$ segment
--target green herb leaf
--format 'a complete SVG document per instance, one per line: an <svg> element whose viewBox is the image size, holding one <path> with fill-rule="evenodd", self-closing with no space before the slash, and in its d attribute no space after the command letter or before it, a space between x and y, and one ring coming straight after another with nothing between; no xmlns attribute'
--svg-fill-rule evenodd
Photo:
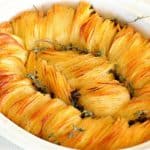
<svg viewBox="0 0 150 150"><path fill-rule="evenodd" d="M114 66L114 69L112 70L113 69L109 70L110 71L108 72L113 74L115 79L119 81L120 83L124 83L126 80L122 75L118 73L118 67L119 67L116 63Z"/></svg>
<svg viewBox="0 0 150 150"><path fill-rule="evenodd" d="M130 93L131 97L135 96L134 95L134 89L131 83L129 83L128 82L127 87Z"/></svg>
<svg viewBox="0 0 150 150"><path fill-rule="evenodd" d="M74 107L78 108L78 102L81 95L82 94L80 94L78 89L76 89L72 91L71 94L71 102Z"/></svg>
<svg viewBox="0 0 150 150"><path fill-rule="evenodd" d="M149 118L150 120L150 118L147 117L147 113L150 111L143 110L139 110L133 114L135 118L136 119L130 120L128 122L129 126L133 125L138 122L141 123L142 123L148 120Z"/></svg>
<svg viewBox="0 0 150 150"><path fill-rule="evenodd" d="M147 18L150 18L150 16L137 16L134 20L127 22L130 23L137 22L139 20Z"/></svg>
<svg viewBox="0 0 150 150"><path fill-rule="evenodd" d="M33 84L36 88L37 90L45 94L48 93L47 88L46 86L42 85L37 76L37 74L33 73L29 73L25 76L30 79L31 79Z"/></svg>
<svg viewBox="0 0 150 150"><path fill-rule="evenodd" d="M48 136L48 138L50 138L55 137L54 133L50 133Z"/></svg>
<svg viewBox="0 0 150 150"><path fill-rule="evenodd" d="M122 83L126 81L126 79L121 75L119 75L119 81Z"/></svg>
<svg viewBox="0 0 150 150"><path fill-rule="evenodd" d="M73 47L72 44L70 44L66 46L65 49L68 50L72 50Z"/></svg>
<svg viewBox="0 0 150 150"><path fill-rule="evenodd" d="M73 125L73 130L68 134L68 138L73 138L75 136L75 132L82 132L86 131L82 128L78 127L75 125Z"/></svg>
<svg viewBox="0 0 150 150"><path fill-rule="evenodd" d="M76 131L82 132L85 131L83 128L80 128L75 125L73 125L73 130Z"/></svg>
<svg viewBox="0 0 150 150"><path fill-rule="evenodd" d="M136 118L140 118L144 117L144 119L149 111L143 110L138 110L138 111L134 113L134 115Z"/></svg>
<svg viewBox="0 0 150 150"><path fill-rule="evenodd" d="M81 118L91 117L95 117L94 116L93 112L87 111L89 110L84 110L81 114Z"/></svg>
<svg viewBox="0 0 150 150"><path fill-rule="evenodd" d="M56 144L58 145L60 145L62 144L58 141L56 140L52 142Z"/></svg>
<svg viewBox="0 0 150 150"><path fill-rule="evenodd" d="M47 47L34 47L32 50L36 53L40 52L41 51L47 50L49 48Z"/></svg>
<svg viewBox="0 0 150 150"><path fill-rule="evenodd" d="M95 57L99 57L103 55L102 54L101 50L96 50L98 51L94 51L93 54Z"/></svg>
<svg viewBox="0 0 150 150"><path fill-rule="evenodd" d="M34 80L38 77L33 73L29 73L25 75L27 76L26 77L31 79Z"/></svg>

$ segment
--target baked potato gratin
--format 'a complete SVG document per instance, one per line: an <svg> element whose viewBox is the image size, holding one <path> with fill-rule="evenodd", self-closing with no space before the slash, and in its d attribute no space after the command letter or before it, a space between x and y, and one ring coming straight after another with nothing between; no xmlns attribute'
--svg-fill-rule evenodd
<svg viewBox="0 0 150 150"><path fill-rule="evenodd" d="M133 146L150 140L150 41L137 32L131 27L127 25L122 26L117 22L109 19L105 19L96 12L91 5L85 2L80 2L76 8L60 4L55 4L45 12L41 10L29 10L22 13L8 22L0 24L0 111L11 120L26 130L35 135L48 141L61 145L77 149L90 150L110 150L123 148Z"/></svg>

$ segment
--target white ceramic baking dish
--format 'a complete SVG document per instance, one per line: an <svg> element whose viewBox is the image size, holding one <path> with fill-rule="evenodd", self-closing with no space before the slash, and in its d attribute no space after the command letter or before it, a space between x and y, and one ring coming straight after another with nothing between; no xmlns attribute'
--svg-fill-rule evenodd
<svg viewBox="0 0 150 150"><path fill-rule="evenodd" d="M88 0L94 7L96 10L105 16L110 18L110 17L119 19L129 23L142 33L147 37L149 38L150 36L150 0L116 0L118 1L110 0ZM22 149L26 149L28 150L32 149L41 150L65 150L69 149L67 148L50 143L35 136L27 132L21 128L16 125L0 113L0 136L6 139L12 143L16 145ZM0 22L7 21L20 12L27 9L34 9L33 6L42 9L44 9L54 3L65 3L69 5L75 6L79 1L80 0L25 0L19 0L21 1L15 0L0 0ZM147 142L131 148L125 149L128 150L150 150L150 142ZM136 19L141 17L144 19L139 19L135 22L132 22ZM131 138L133 137L128 137Z"/></svg>

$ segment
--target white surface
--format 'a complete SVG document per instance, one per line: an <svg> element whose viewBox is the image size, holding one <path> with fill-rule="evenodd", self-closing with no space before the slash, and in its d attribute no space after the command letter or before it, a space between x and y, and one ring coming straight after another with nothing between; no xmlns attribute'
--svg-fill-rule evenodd
<svg viewBox="0 0 150 150"><path fill-rule="evenodd" d="M22 149L33 150L33 149L38 150L65 150L68 148L60 147L58 146L45 141L32 135L19 127L13 123L1 114L0 115L0 150L18 150ZM150 16L150 0L115 0L117 1L111 0L88 0L94 7L104 15L108 17L109 16L113 16L122 20L129 22L133 21L136 17L146 16ZM76 4L79 0L71 0L73 1L65 0L66 1L60 0L6 0L0 0L0 22L9 20L10 18L14 16L19 12L20 12L29 8L33 8L33 4L34 5L41 8L45 7L47 3L50 4L57 2ZM146 19L139 20L135 23L131 24L136 27L139 31L141 31L148 37L150 37L150 18L144 18ZM130 150L146 150L150 149L150 143L144 143L143 145L137 146L133 148L130 148Z"/></svg>
<svg viewBox="0 0 150 150"><path fill-rule="evenodd" d="M16 145L12 143L9 143L11 142L6 139L0 136L0 149L3 150L24 150L20 148Z"/></svg>

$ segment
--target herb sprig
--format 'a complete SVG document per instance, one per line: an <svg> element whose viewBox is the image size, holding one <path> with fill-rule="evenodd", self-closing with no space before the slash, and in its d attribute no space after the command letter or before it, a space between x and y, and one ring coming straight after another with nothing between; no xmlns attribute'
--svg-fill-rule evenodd
<svg viewBox="0 0 150 150"><path fill-rule="evenodd" d="M87 110L83 110L81 114L81 118L92 117L93 118L94 117L94 113Z"/></svg>
<svg viewBox="0 0 150 150"><path fill-rule="evenodd" d="M70 99L73 106L81 111L85 110L84 109L83 106L79 105L78 102L81 95L82 94L80 94L78 89L76 89L72 91L71 94L71 98Z"/></svg>
<svg viewBox="0 0 150 150"><path fill-rule="evenodd" d="M72 131L68 134L68 138L73 138L75 135L75 133L82 132L84 132L86 130L75 125L71 126L73 127Z"/></svg>
<svg viewBox="0 0 150 150"><path fill-rule="evenodd" d="M52 141L52 142L58 145L62 145L61 144L57 139L56 141L57 138L55 134L53 133L51 133L48 135L48 139L55 139L53 140Z"/></svg>
<svg viewBox="0 0 150 150"><path fill-rule="evenodd" d="M46 86L42 85L39 79L38 78L37 73L29 73L25 76L30 79L31 79L33 84L36 88L37 90L45 94L48 93Z"/></svg>
<svg viewBox="0 0 150 150"><path fill-rule="evenodd" d="M141 123L142 123L148 120L149 119L150 119L147 115L147 113L150 111L143 110L139 110L133 114L135 118L136 119L129 120L128 122L129 126L131 126L138 122Z"/></svg>

